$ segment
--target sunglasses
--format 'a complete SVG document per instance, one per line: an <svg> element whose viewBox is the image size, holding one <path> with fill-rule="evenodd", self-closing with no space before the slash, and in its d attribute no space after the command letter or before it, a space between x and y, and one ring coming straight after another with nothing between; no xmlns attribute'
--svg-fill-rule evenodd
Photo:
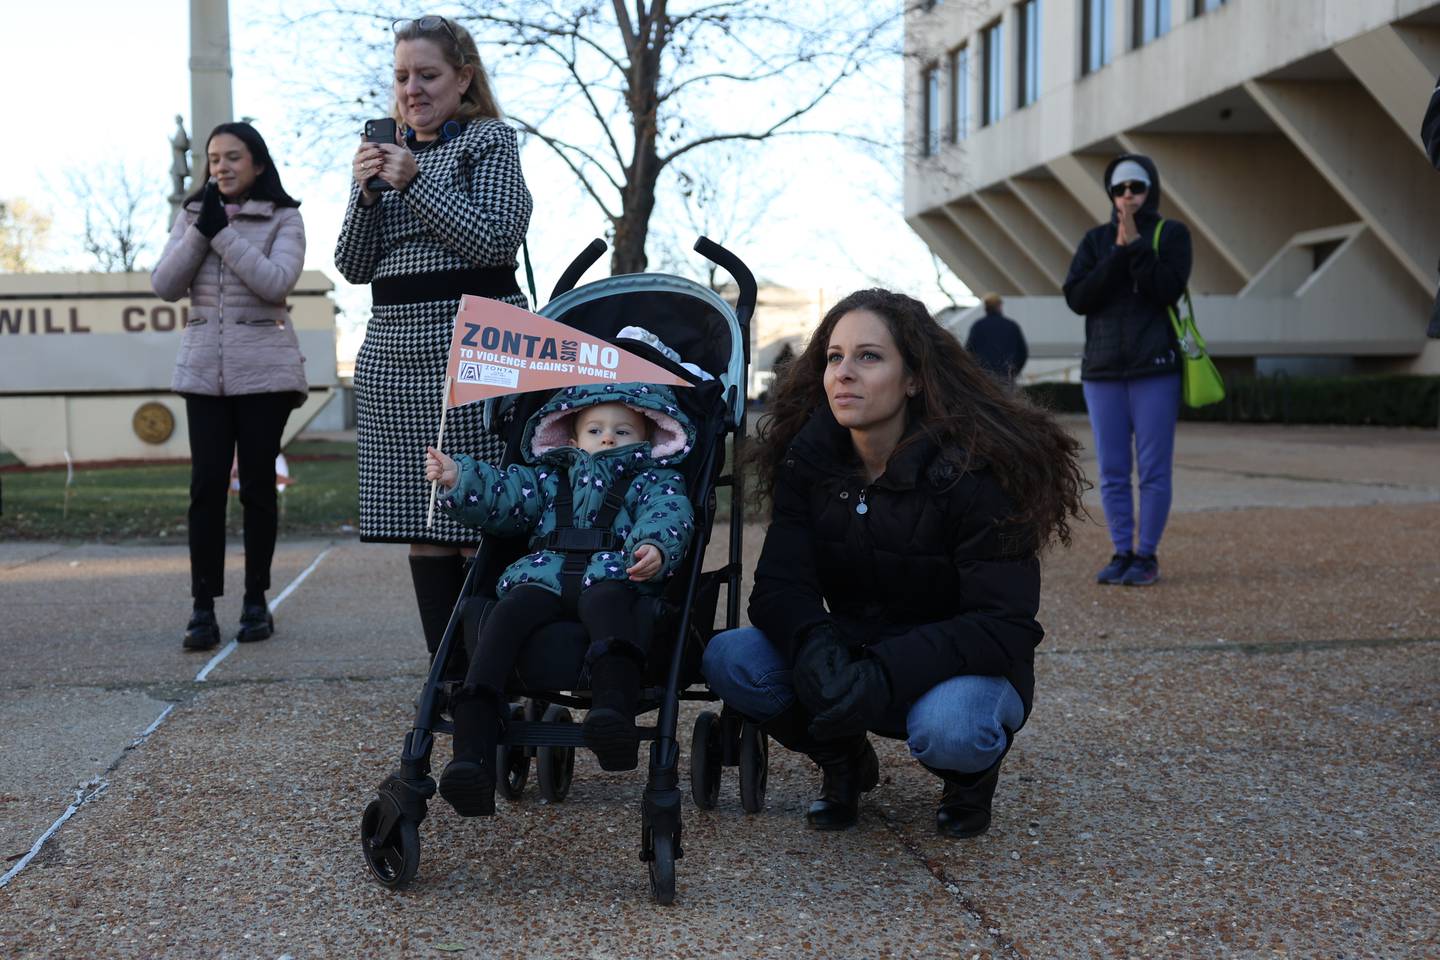
<svg viewBox="0 0 1440 960"><path fill-rule="evenodd" d="M1148 191L1148 184L1142 181L1127 181L1114 184L1110 188L1110 195L1115 198L1123 197L1128 189L1130 195L1139 196L1144 196Z"/></svg>
<svg viewBox="0 0 1440 960"><path fill-rule="evenodd" d="M440 16L425 16L417 19L399 19L392 22L392 30L397 37L402 37L413 32L418 34L438 32L443 29L459 47L459 42L453 30L445 18Z"/></svg>

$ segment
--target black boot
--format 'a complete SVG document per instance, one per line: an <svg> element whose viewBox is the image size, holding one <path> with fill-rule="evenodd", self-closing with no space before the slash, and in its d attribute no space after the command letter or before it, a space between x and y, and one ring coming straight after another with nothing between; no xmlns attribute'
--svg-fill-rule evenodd
<svg viewBox="0 0 1440 960"><path fill-rule="evenodd" d="M783 746L806 755L821 768L823 778L820 796L811 804L806 814L807 823L813 830L845 830L858 822L858 807L860 795L877 787L879 779L878 759L866 735L829 741L818 740L809 733L810 714L797 700L783 712L762 725L762 729Z"/></svg>
<svg viewBox="0 0 1440 960"><path fill-rule="evenodd" d="M464 583L465 573L464 558L458 554L443 556L410 556L409 562L416 599L427 649L432 658L440 644Z"/></svg>
<svg viewBox="0 0 1440 960"><path fill-rule="evenodd" d="M243 643L263 641L274 634L274 621L273 616L262 598L259 603L252 603L247 600L242 607L239 632L235 638L237 642Z"/></svg>
<svg viewBox="0 0 1440 960"><path fill-rule="evenodd" d="M446 765L439 782L439 793L462 817L494 816L495 764L499 722L498 701L492 693L458 694L452 707L454 722L453 759Z"/></svg>
<svg viewBox="0 0 1440 960"><path fill-rule="evenodd" d="M220 642L220 632L213 608L206 609L196 606L186 628L183 643L184 649L202 651L215 647Z"/></svg>
<svg viewBox="0 0 1440 960"><path fill-rule="evenodd" d="M642 680L642 666L638 659L626 653L615 652L601 655L590 665L592 705L583 722L582 730L586 746L594 752L602 769L608 771L632 770L638 766L639 735L635 721Z"/></svg>
<svg viewBox="0 0 1440 960"><path fill-rule="evenodd" d="M983 771L971 773L927 768L944 780L945 785L936 817L937 831L943 835L956 838L965 838L977 836L987 831L991 821L992 800L998 783L998 775L1004 759L1004 753L1000 759Z"/></svg>

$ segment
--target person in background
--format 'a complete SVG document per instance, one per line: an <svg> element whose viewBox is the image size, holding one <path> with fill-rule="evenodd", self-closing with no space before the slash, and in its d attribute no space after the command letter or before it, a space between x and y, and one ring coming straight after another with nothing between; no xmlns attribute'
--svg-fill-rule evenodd
<svg viewBox="0 0 1440 960"><path fill-rule="evenodd" d="M999 294L991 292L983 297L984 315L972 325L967 337L965 347L983 367L1007 384L1013 384L1028 360L1028 345L1019 324L1002 314L1003 301Z"/></svg>
<svg viewBox="0 0 1440 960"><path fill-rule="evenodd" d="M1063 289L1069 308L1085 317L1085 341L1081 377L1101 475L1101 498L1115 554L1096 576L1098 583L1146 586L1159 582L1158 548L1171 505L1174 443L1182 389L1181 356L1169 313L1187 287L1192 261L1191 237L1184 223L1166 219L1158 236L1160 191L1159 171L1148 157L1129 154L1114 159L1106 169L1104 183L1113 203L1109 220L1087 232L1075 253ZM1138 465L1139 520L1137 541L1132 473Z"/></svg>
<svg viewBox="0 0 1440 960"><path fill-rule="evenodd" d="M185 398L192 466L188 530L193 611L182 642L187 650L208 650L220 642L213 600L224 593L225 518L232 463L238 461L245 558L245 588L237 642L261 641L272 635L275 623L265 600L279 521L275 465L288 415L306 399L308 387L297 337L289 321L286 299L298 281L304 262L305 232L297 201L286 193L264 140L250 123L219 124L206 142L208 181L187 198L151 278L154 291L167 302L189 296L190 304L171 387Z"/></svg>
<svg viewBox="0 0 1440 960"><path fill-rule="evenodd" d="M477 533L443 514L427 525L429 490L422 473L427 447L437 440L448 351L461 296L467 293L527 307L515 278L516 256L528 227L533 202L521 170L515 133L503 120L473 38L458 22L440 15L394 21L393 114L401 126L398 144L361 143L354 157L350 197L335 251L335 264L348 282L371 285L373 308L355 370L360 540L409 544L409 564L427 650L435 653L465 578L461 548L474 545ZM480 403L449 411L444 443L494 464L504 455L504 441L484 429ZM375 176L393 188L375 193L367 185Z"/></svg>

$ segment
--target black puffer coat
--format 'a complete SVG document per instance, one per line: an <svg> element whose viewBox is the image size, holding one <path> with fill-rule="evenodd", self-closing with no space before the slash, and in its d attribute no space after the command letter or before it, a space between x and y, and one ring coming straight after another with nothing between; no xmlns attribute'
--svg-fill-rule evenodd
<svg viewBox="0 0 1440 960"><path fill-rule="evenodd" d="M750 619L792 663L804 632L819 623L831 620L852 643L863 646L885 666L897 702L909 704L940 682L961 675L1005 676L1020 694L1028 717L1033 695L1033 656L1044 632L1036 620L1040 588L1039 562L1022 531L1003 522L1012 512L1009 501L987 468L963 472L923 434L892 456L882 477L866 486L848 434L823 404L793 441L774 484L772 521L766 536L749 605Z"/></svg>
<svg viewBox="0 0 1440 960"><path fill-rule="evenodd" d="M1140 237L1122 247L1116 245L1119 212L1113 211L1109 222L1089 230L1077 249L1064 284L1064 293L1071 310L1085 316L1086 332L1081 374L1084 380L1124 380L1179 371L1180 354L1167 309L1178 301L1187 286L1192 264L1192 245L1188 229L1179 221L1167 220L1162 230L1159 256L1153 249L1154 230L1159 220L1160 178L1154 163L1144 155L1119 156L1106 167L1105 180L1107 190L1113 168L1124 160L1135 160L1150 172L1151 184L1146 199L1135 218Z"/></svg>

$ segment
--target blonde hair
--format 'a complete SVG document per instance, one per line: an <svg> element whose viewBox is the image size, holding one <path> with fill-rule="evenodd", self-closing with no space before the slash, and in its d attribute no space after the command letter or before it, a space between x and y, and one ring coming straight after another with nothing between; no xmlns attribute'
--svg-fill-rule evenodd
<svg viewBox="0 0 1440 960"><path fill-rule="evenodd" d="M1003 302L1002 297L997 293L993 292L989 292L982 297L982 302L985 307L992 310L998 310Z"/></svg>
<svg viewBox="0 0 1440 960"><path fill-rule="evenodd" d="M501 118L503 114L493 94L487 73L480 58L477 46L471 34L458 22L448 17L439 17L448 28L421 30L418 19L411 20L404 30L395 32L396 47L402 41L422 39L433 42L441 52L444 60L458 72L468 65L473 68L473 77L462 95L456 117L466 122L480 118ZM405 124L398 98L392 100L392 116L403 128Z"/></svg>

